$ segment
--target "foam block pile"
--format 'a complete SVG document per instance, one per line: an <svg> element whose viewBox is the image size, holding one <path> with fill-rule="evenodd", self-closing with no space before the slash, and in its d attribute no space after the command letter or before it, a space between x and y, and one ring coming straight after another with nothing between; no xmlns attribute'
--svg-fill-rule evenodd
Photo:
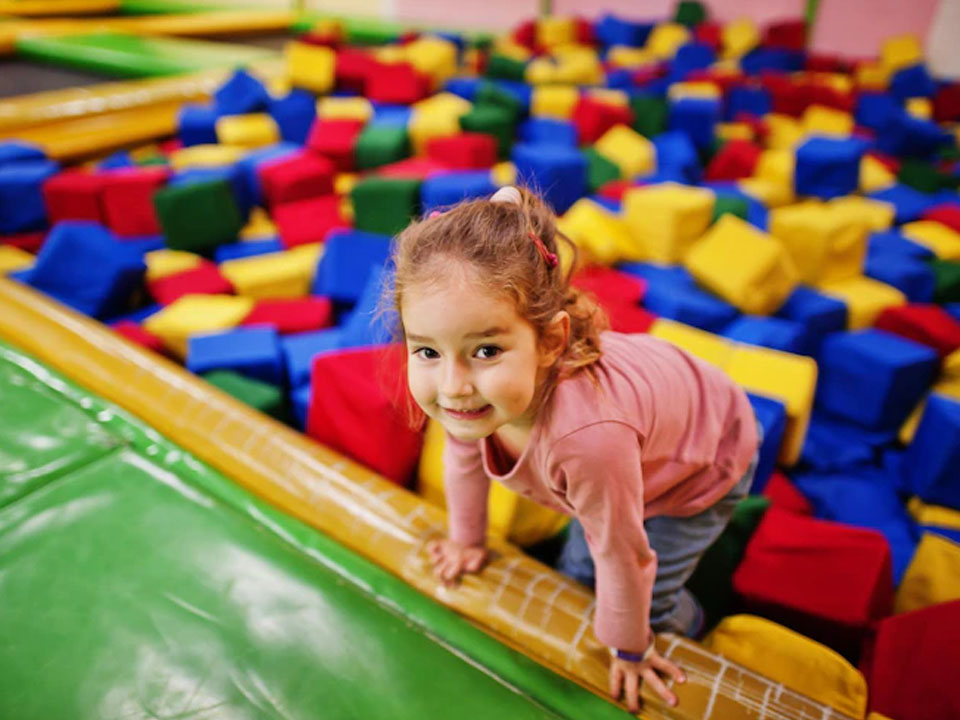
<svg viewBox="0 0 960 720"><path fill-rule="evenodd" d="M81 167L60 168L32 146L0 144L0 269L148 347L171 355L224 389L406 485L420 473L424 494L442 501L437 478L442 436L409 430L392 315L380 311L392 236L420 215L519 181L538 188L560 216L559 226L583 251L574 283L597 296L618 332L651 332L721 367L747 390L766 432L754 494L765 497L730 528L722 575L696 587L726 600L710 609L714 619L739 609L766 616L862 662L867 679L898 677L874 695L873 709L902 718L933 717L922 680L929 659L917 653L908 627L960 628L960 554L960 83L930 77L915 37L890 38L875 59L857 62L807 52L804 21L716 23L699 3L681 2L671 19L654 24L608 15L594 22L569 17L531 21L485 45L454 35L411 33L372 47L350 43L336 23L326 23L289 44L287 86L266 88L255 76L240 70L206 104L183 106L177 137ZM531 543L557 531L557 517L537 515L519 499L500 495L497 531ZM937 664L959 665L956 638L934 650ZM907 655L916 674L896 670Z"/></svg>

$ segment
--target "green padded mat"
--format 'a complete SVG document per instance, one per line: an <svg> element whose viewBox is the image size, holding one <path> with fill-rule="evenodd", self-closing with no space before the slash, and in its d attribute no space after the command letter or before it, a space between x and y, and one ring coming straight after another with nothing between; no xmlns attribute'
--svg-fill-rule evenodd
<svg viewBox="0 0 960 720"><path fill-rule="evenodd" d="M127 78L162 76L217 68L242 66L255 61L278 57L277 53L265 49L234 44L175 38L143 36L107 32L79 35L18 38L16 46L17 52L25 57L70 67L77 67Z"/></svg>
<svg viewBox="0 0 960 720"><path fill-rule="evenodd" d="M44 467L59 450L71 460L28 487L0 474L0 496L20 495L0 510L0 717L22 720L61 718L137 719L142 718L411 718L626 718L625 712L503 645L385 571L261 501L114 406L68 382L19 352L0 342L0 389L11 402L0 402L0 427L18 427L0 438L2 457L26 457L28 466ZM61 427L66 438L52 442Z"/></svg>

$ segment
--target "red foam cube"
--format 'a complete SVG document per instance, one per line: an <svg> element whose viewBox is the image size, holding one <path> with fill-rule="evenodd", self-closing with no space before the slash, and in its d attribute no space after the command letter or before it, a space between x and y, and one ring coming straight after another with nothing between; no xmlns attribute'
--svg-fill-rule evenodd
<svg viewBox="0 0 960 720"><path fill-rule="evenodd" d="M941 357L945 357L960 347L960 323L949 313L939 305L919 303L887 308L878 317L875 323L875 327L909 339L934 349Z"/></svg>
<svg viewBox="0 0 960 720"><path fill-rule="evenodd" d="M141 167L139 168L123 168L103 173L103 206L107 225L117 236L128 237L160 234L161 230L155 210L153 198L155 194L168 180L168 169L160 167Z"/></svg>
<svg viewBox="0 0 960 720"><path fill-rule="evenodd" d="M164 305L169 305L184 295L193 294L233 294L234 289L231 283L220 272L215 264L208 262L204 262L194 268L147 281L147 289L156 301Z"/></svg>
<svg viewBox="0 0 960 720"><path fill-rule="evenodd" d="M305 298L258 300L251 311L242 322L242 326L265 325L273 327L281 335L318 330L330 327L333 323L333 307L330 299L323 297L307 297Z"/></svg>
<svg viewBox="0 0 960 720"><path fill-rule="evenodd" d="M405 348L398 344L319 354L314 358L311 369L311 395L307 413L306 434L321 443L348 456L398 484L406 486L412 482L422 446L422 433L412 428L411 417L417 417L414 402L407 389L404 366Z"/></svg>
<svg viewBox="0 0 960 720"><path fill-rule="evenodd" d="M960 83L943 84L937 91L933 99L933 115L936 122L950 122L960 120Z"/></svg>
<svg viewBox="0 0 960 720"><path fill-rule="evenodd" d="M813 508L810 502L783 473L774 469L763 491L763 495L771 500L771 506L785 511L808 516L813 515Z"/></svg>
<svg viewBox="0 0 960 720"><path fill-rule="evenodd" d="M392 104L400 104L409 105L425 98L431 92L431 80L429 76L419 72L411 65L407 63L396 63L387 65L381 64L369 74L366 84L366 94L371 101Z"/></svg>
<svg viewBox="0 0 960 720"><path fill-rule="evenodd" d="M614 126L620 124L631 126L634 119L633 111L629 108L610 104L587 97L581 97L574 109L572 120L577 129L580 144L593 144L608 130Z"/></svg>
<svg viewBox="0 0 960 720"><path fill-rule="evenodd" d="M426 154L428 158L443 163L452 168L461 169L478 169L487 168L496 164L498 151L496 139L490 135L482 133L463 133L448 137L439 137L429 140L426 147Z"/></svg>
<svg viewBox="0 0 960 720"><path fill-rule="evenodd" d="M341 213L341 197L331 194L283 204L276 207L273 214L280 238L285 247L289 248L305 244L322 242L329 231L339 228L347 228L351 225Z"/></svg>
<svg viewBox="0 0 960 720"><path fill-rule="evenodd" d="M694 30L694 35L697 42L708 45L715 51L719 51L722 45L722 26L718 23L709 21L698 24Z"/></svg>
<svg viewBox="0 0 960 720"><path fill-rule="evenodd" d="M335 65L335 81L338 89L354 91L365 95L365 88L368 77L378 66L377 62L368 52L355 48L345 47L338 50Z"/></svg>
<svg viewBox="0 0 960 720"><path fill-rule="evenodd" d="M86 220L105 224L105 216L102 200L104 176L83 171L66 171L53 176L44 183L43 190L44 198L51 224L66 220Z"/></svg>
<svg viewBox="0 0 960 720"><path fill-rule="evenodd" d="M956 204L947 203L935 206L925 211L923 215L923 219L936 221L948 227L957 232L960 232L960 205Z"/></svg>
<svg viewBox="0 0 960 720"><path fill-rule="evenodd" d="M355 149L358 138L363 129L365 122L361 120L325 120L318 118L312 126L306 143L308 148L314 152L326 157L334 164L336 171L341 172L348 172L353 170L355 166Z"/></svg>
<svg viewBox="0 0 960 720"><path fill-rule="evenodd" d="M46 231L32 232L0 236L0 245L9 245L34 254L39 252L46 238Z"/></svg>
<svg viewBox="0 0 960 720"><path fill-rule="evenodd" d="M631 333L647 332L657 316L639 305L646 288L645 282L641 279L611 268L600 266L589 266L579 271L571 280L571 284L579 289L592 294L609 318L611 329L618 332Z"/></svg>
<svg viewBox="0 0 960 720"><path fill-rule="evenodd" d="M111 326L114 331L140 346L161 354L165 354L165 347L162 339L146 330L140 324L127 320L122 320L115 323Z"/></svg>
<svg viewBox="0 0 960 720"><path fill-rule="evenodd" d="M805 20L797 18L772 22L765 28L763 42L766 47L797 51L802 51L806 43L807 26Z"/></svg>
<svg viewBox="0 0 960 720"><path fill-rule="evenodd" d="M809 84L799 82L784 74L769 72L762 74L761 79L762 85L771 93L773 112L794 116L800 116L813 101L813 90Z"/></svg>
<svg viewBox="0 0 960 720"><path fill-rule="evenodd" d="M333 193L335 169L334 162L327 157L310 152L299 152L262 165L257 169L264 195L270 208L284 203Z"/></svg>
<svg viewBox="0 0 960 720"><path fill-rule="evenodd" d="M404 159L393 163L377 167L377 175L384 177L414 179L426 179L430 174L451 170L450 166L435 159L427 157L418 156Z"/></svg>
<svg viewBox="0 0 960 720"><path fill-rule="evenodd" d="M762 152L761 148L746 140L732 140L725 143L710 161L705 173L706 179L714 181L725 180L735 180L752 176Z"/></svg>

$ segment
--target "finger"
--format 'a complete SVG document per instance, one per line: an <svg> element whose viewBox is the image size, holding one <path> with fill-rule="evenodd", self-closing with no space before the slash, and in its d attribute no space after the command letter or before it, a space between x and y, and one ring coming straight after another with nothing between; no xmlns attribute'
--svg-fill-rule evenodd
<svg viewBox="0 0 960 720"><path fill-rule="evenodd" d="M478 572L482 566L484 558L482 553L474 553L469 556L465 563L465 568L471 572Z"/></svg>
<svg viewBox="0 0 960 720"><path fill-rule="evenodd" d="M651 658L651 664L659 671L672 677L676 682L681 683L686 682L686 675L680 667L668 659L656 655Z"/></svg>
<svg viewBox="0 0 960 720"><path fill-rule="evenodd" d="M669 690L653 668L648 668L642 671L643 678L647 681L653 690L667 703L672 706L676 704L677 700L675 695Z"/></svg>
<svg viewBox="0 0 960 720"><path fill-rule="evenodd" d="M454 559L452 560L448 560L444 568L444 579L449 582L456 580L461 571L461 565L459 560Z"/></svg>
<svg viewBox="0 0 960 720"><path fill-rule="evenodd" d="M441 554L441 546L438 540L433 540L428 543L426 547L427 552L431 557L435 557Z"/></svg>
<svg viewBox="0 0 960 720"><path fill-rule="evenodd" d="M627 705L630 712L635 713L639 712L639 674L631 670L625 673L625 685Z"/></svg>
<svg viewBox="0 0 960 720"><path fill-rule="evenodd" d="M615 700L619 699L621 691L623 673L621 667L616 663L612 663L610 667L609 680L609 689L611 697Z"/></svg>

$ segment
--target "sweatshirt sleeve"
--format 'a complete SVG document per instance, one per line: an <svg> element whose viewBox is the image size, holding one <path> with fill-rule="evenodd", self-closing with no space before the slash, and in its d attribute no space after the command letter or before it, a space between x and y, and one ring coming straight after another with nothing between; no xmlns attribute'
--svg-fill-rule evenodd
<svg viewBox="0 0 960 720"><path fill-rule="evenodd" d="M650 643L649 626L652 593L657 567L656 554L649 544L644 527L643 482L639 439L634 429L623 423L608 421L583 427L561 438L550 452L551 473L564 484L567 499L584 528L588 545L596 570L596 588L595 635L601 643L624 651L643 652Z"/></svg>
<svg viewBox="0 0 960 720"><path fill-rule="evenodd" d="M488 495L490 482L483 469L478 441L463 442L446 433L443 456L443 478L449 525L448 534L451 539L469 546L484 546L486 541Z"/></svg>

